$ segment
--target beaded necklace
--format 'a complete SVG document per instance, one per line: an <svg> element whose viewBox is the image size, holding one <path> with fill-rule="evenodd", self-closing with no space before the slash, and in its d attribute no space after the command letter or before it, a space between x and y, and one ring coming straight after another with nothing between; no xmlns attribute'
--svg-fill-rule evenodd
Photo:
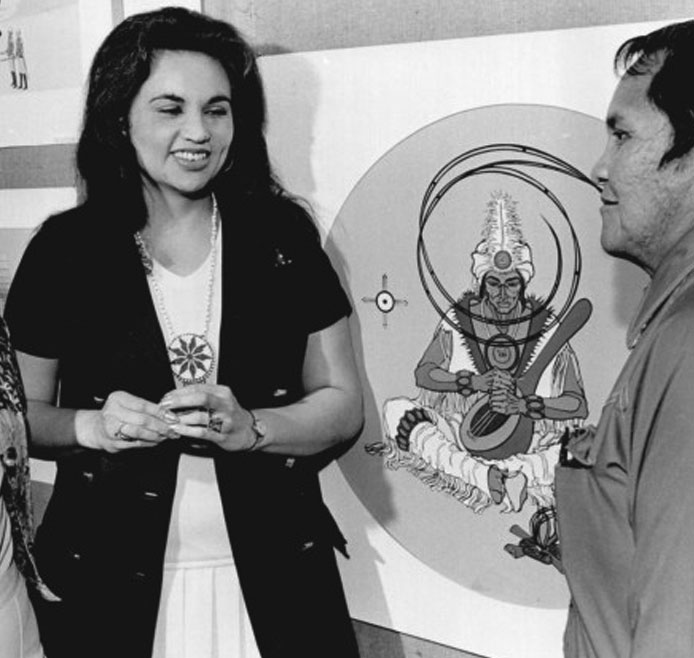
<svg viewBox="0 0 694 658"><path fill-rule="evenodd" d="M153 259L148 250L140 231L133 234L144 267L151 285L152 296L162 319L168 342L167 349L173 374L183 386L206 382L215 367L216 355L208 337L212 314L212 305L216 265L216 243L218 231L218 207L214 194L212 200L213 207L211 215L211 251L206 293L204 327L203 333L186 332L181 334L176 332L166 307L163 293L153 267Z"/></svg>

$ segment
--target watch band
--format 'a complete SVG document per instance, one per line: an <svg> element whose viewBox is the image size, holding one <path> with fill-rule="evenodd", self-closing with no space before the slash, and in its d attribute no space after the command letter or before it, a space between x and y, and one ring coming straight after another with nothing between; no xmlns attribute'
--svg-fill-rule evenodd
<svg viewBox="0 0 694 658"><path fill-rule="evenodd" d="M263 442L267 432L267 428L263 420L258 417L253 410L249 410L252 419L251 428L255 436L254 443L250 446L249 451L257 450Z"/></svg>

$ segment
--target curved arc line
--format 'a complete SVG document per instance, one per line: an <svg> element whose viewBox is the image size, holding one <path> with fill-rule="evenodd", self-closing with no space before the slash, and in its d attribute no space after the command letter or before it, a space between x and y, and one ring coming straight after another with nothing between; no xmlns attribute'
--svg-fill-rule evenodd
<svg viewBox="0 0 694 658"><path fill-rule="evenodd" d="M582 257L577 235L564 206L550 189L528 173L514 167L532 167L562 173L599 189L597 185L574 166L551 154L536 148L517 144L491 144L470 150L451 160L438 171L428 186L421 203L419 224L420 228L417 240L417 265L421 283L428 299L441 318L457 331L467 335L468 333L451 320L444 309L437 303L427 282L422 259L434 284L443 297L449 302L449 306L456 306L470 318L485 322L487 318L458 306L458 301L449 294L434 271L424 240L424 230L434 210L443 197L455 185L472 176L484 174L505 175L516 178L534 187L546 195L560 212L568 227L573 245L574 265L567 299L558 313L553 315L550 324L532 336L523 339L524 343L535 339L559 323L568 310L577 292L582 268ZM519 152L533 155L551 163L520 159L506 159L480 165L458 175L444 185L436 194L430 205L429 200L444 176L459 164L479 155L501 151ZM560 241L556 232L549 221L541 216L550 231L557 251L557 272L550 294L531 314L518 319L499 320L500 326L510 326L528 320L546 309L556 296L563 272L563 259ZM466 336L487 344L487 339L475 336Z"/></svg>

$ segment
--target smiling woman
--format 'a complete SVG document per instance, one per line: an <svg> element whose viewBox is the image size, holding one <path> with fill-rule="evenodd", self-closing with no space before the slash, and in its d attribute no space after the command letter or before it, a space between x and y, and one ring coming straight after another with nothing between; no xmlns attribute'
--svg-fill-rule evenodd
<svg viewBox="0 0 694 658"><path fill-rule="evenodd" d="M163 51L154 61L152 72L133 101L129 117L131 140L144 175L145 189L148 194L165 193L188 194L203 190L225 163L233 137L233 124L230 83L221 64L206 54L187 51Z"/></svg>
<svg viewBox="0 0 694 658"><path fill-rule="evenodd" d="M34 452L59 463L55 489L37 536L37 559L48 584L62 601L37 605L37 615L47 655L81 657L290 656L352 658L358 654L333 552L346 544L322 499L317 474L338 447L354 438L362 422L361 396L347 321L351 307L323 250L309 214L273 177L264 135L265 107L261 81L252 51L232 26L178 7L132 16L115 28L97 52L91 71L77 160L85 201L73 210L49 218L30 243L13 282L6 308L26 386ZM283 318L279 333L267 310L272 299L272 317ZM327 301L318 309L310 302L317 297Z"/></svg>

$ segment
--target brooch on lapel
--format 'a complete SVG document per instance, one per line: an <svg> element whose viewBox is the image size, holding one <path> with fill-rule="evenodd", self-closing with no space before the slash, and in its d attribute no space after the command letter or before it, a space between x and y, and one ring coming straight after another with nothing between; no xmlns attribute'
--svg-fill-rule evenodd
<svg viewBox="0 0 694 658"><path fill-rule="evenodd" d="M275 248L275 267L281 267L292 264L293 261L291 257L286 256L279 248Z"/></svg>

